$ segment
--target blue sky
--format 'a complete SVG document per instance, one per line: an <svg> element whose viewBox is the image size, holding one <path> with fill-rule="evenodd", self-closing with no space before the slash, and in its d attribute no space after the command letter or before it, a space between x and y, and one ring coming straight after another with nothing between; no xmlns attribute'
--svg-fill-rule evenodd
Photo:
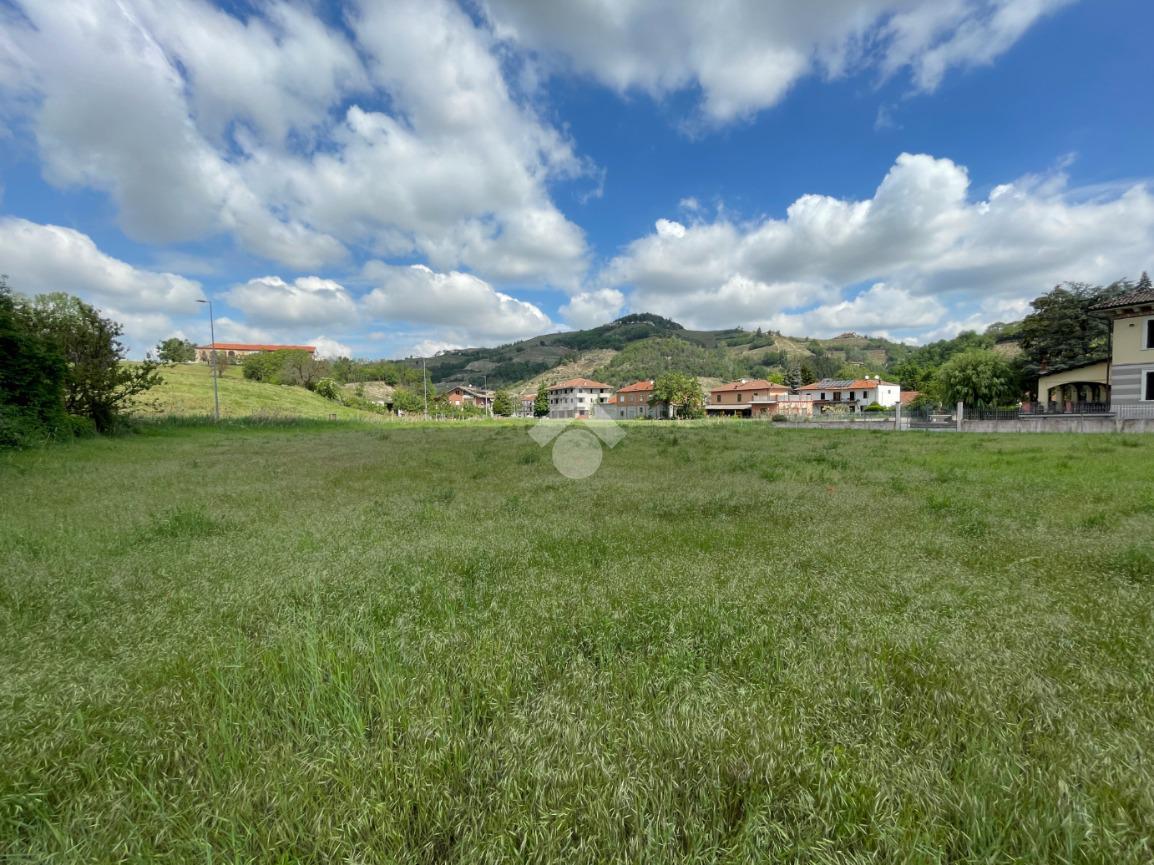
<svg viewBox="0 0 1154 865"><path fill-rule="evenodd" d="M820 4L736 0L721 4L632 0L551 4L520 0L392 0L388 3L172 0L0 0L0 268L19 292L74 291L123 321L136 355L170 334L206 340L202 296L215 300L219 339L316 343L327 353L382 357L512 340L551 330L599 324L626 312L655 311L694 327L762 326L797 335L831 335L848 329L920 342L1022 315L1029 299L1064 279L1104 283L1154 266L1154 50L1154 4L1140 0L833 0Z"/></svg>

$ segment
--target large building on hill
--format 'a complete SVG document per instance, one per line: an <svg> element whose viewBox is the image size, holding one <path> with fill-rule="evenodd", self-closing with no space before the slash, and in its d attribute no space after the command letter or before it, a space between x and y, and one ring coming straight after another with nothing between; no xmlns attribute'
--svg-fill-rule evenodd
<svg viewBox="0 0 1154 865"><path fill-rule="evenodd" d="M1110 403L1112 407L1144 405L1154 406L1154 290L1144 286L1098 305L1093 309L1113 318L1108 378ZM1147 287L1150 281L1143 279Z"/></svg>
<svg viewBox="0 0 1154 865"><path fill-rule="evenodd" d="M301 345L256 344L228 343L217 342L209 345L196 346L196 358L198 362L210 363L212 351L222 355L231 363L238 361L250 355L282 350L304 351L314 355L317 349L313 346Z"/></svg>
<svg viewBox="0 0 1154 865"><path fill-rule="evenodd" d="M574 378L554 384L548 388L550 409L549 414L550 419L567 419L591 417L596 406L605 405L613 394L613 389L610 385L584 378Z"/></svg>

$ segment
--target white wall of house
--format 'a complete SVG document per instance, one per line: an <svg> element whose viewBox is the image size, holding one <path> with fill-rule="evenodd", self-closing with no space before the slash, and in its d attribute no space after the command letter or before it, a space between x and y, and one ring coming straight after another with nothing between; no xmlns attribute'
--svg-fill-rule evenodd
<svg viewBox="0 0 1154 865"><path fill-rule="evenodd" d="M549 394L550 418L560 419L571 418L590 415L594 406L605 403L612 393L612 388L596 388L575 387L551 390Z"/></svg>

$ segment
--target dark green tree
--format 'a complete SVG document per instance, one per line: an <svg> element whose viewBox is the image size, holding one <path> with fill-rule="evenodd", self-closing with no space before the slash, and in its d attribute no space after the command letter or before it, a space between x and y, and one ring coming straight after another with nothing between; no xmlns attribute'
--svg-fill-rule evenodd
<svg viewBox="0 0 1154 865"><path fill-rule="evenodd" d="M549 396L548 385L543 381L538 388L533 407L534 417L544 417L548 416L550 407L549 404Z"/></svg>
<svg viewBox="0 0 1154 865"><path fill-rule="evenodd" d="M64 382L64 407L69 414L89 418L100 433L114 428L133 400L161 382L157 363L150 359L134 364L125 363L125 348L120 340L123 330L121 324L102 317L93 307L78 298L61 292L38 296L29 309L30 319L36 331L64 360L67 366Z"/></svg>
<svg viewBox="0 0 1154 865"><path fill-rule="evenodd" d="M195 345L190 341L176 337L172 337L163 341L157 345L157 356L160 361L168 364L191 362L196 359Z"/></svg>
<svg viewBox="0 0 1154 865"><path fill-rule="evenodd" d="M671 417L679 418L696 418L704 415L704 396L699 382L696 377L677 372L671 372L663 375L655 380L651 403L659 403L664 402L670 406Z"/></svg>
<svg viewBox="0 0 1154 865"><path fill-rule="evenodd" d="M948 406L961 401L968 406L987 407L1000 405L1016 398L1014 375L1007 361L996 352L986 349L972 349L956 355L940 367L935 376L936 392Z"/></svg>
<svg viewBox="0 0 1154 865"><path fill-rule="evenodd" d="M0 448L27 444L56 434L68 424L64 408L64 381L67 370L64 359L51 343L38 334L29 317L27 306L13 295L4 277L0 275Z"/></svg>
<svg viewBox="0 0 1154 865"><path fill-rule="evenodd" d="M498 416L507 417L511 416L514 412L514 405L512 397L508 390L501 389L496 392L493 402L493 413Z"/></svg>
<svg viewBox="0 0 1154 865"><path fill-rule="evenodd" d="M1108 352L1110 325L1109 319L1091 312L1091 307L1134 287L1130 283L1120 282L1105 287L1074 283L1060 285L1030 303L1034 311L1025 317L1020 328L1020 342L1022 350L1039 369L1055 370L1105 358Z"/></svg>

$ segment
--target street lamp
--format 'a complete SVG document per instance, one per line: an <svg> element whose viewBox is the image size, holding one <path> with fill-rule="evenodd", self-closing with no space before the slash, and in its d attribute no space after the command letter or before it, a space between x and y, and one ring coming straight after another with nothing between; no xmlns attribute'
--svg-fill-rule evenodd
<svg viewBox="0 0 1154 865"><path fill-rule="evenodd" d="M196 303L207 304L210 318L210 363L212 371L214 391L214 417L218 423L220 419L220 406L218 382L218 369L215 343L214 322L214 318L211 300L197 299Z"/></svg>

